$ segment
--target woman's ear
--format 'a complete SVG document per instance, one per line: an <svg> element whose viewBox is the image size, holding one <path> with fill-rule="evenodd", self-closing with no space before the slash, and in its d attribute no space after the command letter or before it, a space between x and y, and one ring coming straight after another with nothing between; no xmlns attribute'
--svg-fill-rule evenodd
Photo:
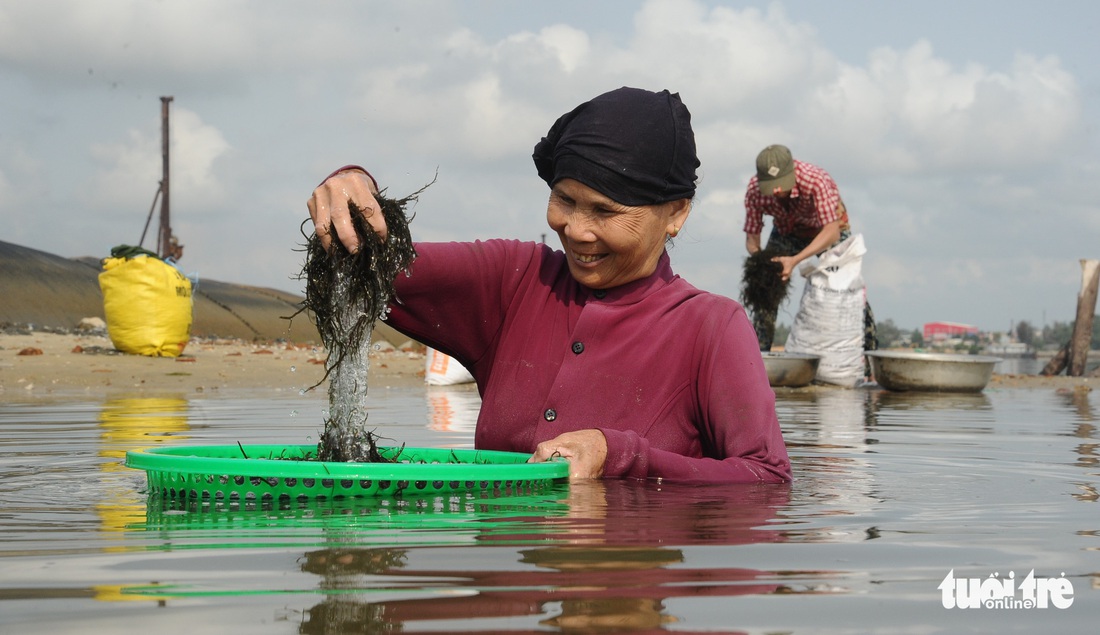
<svg viewBox="0 0 1100 635"><path fill-rule="evenodd" d="M670 236L676 236L682 228L690 213L692 204L692 200L686 198L668 203L669 207L668 216L668 223L666 231Z"/></svg>

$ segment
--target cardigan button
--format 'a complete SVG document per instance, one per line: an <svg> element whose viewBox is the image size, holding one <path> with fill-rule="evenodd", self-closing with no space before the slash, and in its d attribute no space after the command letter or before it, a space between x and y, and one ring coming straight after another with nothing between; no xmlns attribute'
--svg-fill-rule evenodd
<svg viewBox="0 0 1100 635"><path fill-rule="evenodd" d="M583 352L585 347L583 343L578 341L572 344L571 349L574 354L579 354Z"/></svg>
<svg viewBox="0 0 1100 635"><path fill-rule="evenodd" d="M607 296L607 291L603 289L598 289L593 291L593 296L598 299L602 299Z"/></svg>
<svg viewBox="0 0 1100 635"><path fill-rule="evenodd" d="M545 421L551 422L555 420L557 415L556 411L551 408L545 409L544 416Z"/></svg>

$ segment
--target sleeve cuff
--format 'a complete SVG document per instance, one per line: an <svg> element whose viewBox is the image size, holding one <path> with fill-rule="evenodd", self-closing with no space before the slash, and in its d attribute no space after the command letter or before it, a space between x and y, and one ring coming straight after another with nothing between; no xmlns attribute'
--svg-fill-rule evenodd
<svg viewBox="0 0 1100 635"><path fill-rule="evenodd" d="M607 457L605 461L603 478L647 479L649 470L648 441L632 432L600 428L607 442Z"/></svg>
<svg viewBox="0 0 1100 635"><path fill-rule="evenodd" d="M339 168L331 173L322 180L322 183L335 175L345 171L354 170L362 172L370 178L374 186L376 191L380 191L377 181L369 171L362 167L357 165L346 165Z"/></svg>

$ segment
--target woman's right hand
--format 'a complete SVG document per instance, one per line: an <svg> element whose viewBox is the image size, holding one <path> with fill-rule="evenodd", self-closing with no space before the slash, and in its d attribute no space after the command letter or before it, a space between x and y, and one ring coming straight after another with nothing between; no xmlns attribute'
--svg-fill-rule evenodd
<svg viewBox="0 0 1100 635"><path fill-rule="evenodd" d="M553 439L539 443L528 462L544 462L559 457L568 460L570 464L570 480L598 478L602 476L608 453L607 440L603 433L596 428L563 433Z"/></svg>
<svg viewBox="0 0 1100 635"><path fill-rule="evenodd" d="M368 174L358 169L347 169L332 175L314 190L307 204L317 234L324 248L329 249L332 243L330 229L334 229L341 244L353 254L359 250L359 239L352 223L349 202L359 209L375 232L384 239L387 231L385 220L378 202L375 196L378 192L373 180Z"/></svg>

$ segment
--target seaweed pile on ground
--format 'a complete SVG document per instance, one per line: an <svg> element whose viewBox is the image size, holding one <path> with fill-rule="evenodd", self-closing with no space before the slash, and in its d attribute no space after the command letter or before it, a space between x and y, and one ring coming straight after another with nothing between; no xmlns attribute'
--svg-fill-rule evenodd
<svg viewBox="0 0 1100 635"><path fill-rule="evenodd" d="M762 249L748 256L744 261L740 299L742 304L751 315L755 316L761 313L775 313L789 293L790 281L781 280L782 265L771 260L781 254L774 250Z"/></svg>
<svg viewBox="0 0 1100 635"><path fill-rule="evenodd" d="M397 201L376 194L388 229L385 240L374 232L357 207L350 203L353 224L360 240L360 249L352 254L336 239L326 251L316 233L307 237L306 259L300 278L306 281L305 299L301 310L308 311L327 350L324 379L329 379L329 411L318 447L318 460L337 462L378 462L389 461L379 454L375 434L367 429L368 356L375 321L384 317L390 300L394 294L393 281L400 272L407 271L416 256L408 226L410 220L405 211L409 203L416 200L419 192Z"/></svg>

